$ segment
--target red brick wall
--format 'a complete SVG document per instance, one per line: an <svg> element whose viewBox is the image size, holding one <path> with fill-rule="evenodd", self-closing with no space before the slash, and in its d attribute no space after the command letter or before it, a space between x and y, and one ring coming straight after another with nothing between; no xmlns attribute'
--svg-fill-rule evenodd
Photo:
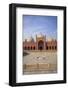
<svg viewBox="0 0 68 90"><path fill-rule="evenodd" d="M37 43L35 42L23 42L23 48L26 50L37 50ZM45 41L45 46L46 50L57 50L57 41L47 41L46 43Z"/></svg>

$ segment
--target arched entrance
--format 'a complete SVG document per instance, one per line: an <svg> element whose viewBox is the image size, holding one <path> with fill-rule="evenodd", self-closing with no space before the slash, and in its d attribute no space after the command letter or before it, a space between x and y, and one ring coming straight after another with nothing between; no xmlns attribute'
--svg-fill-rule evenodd
<svg viewBox="0 0 68 90"><path fill-rule="evenodd" d="M43 50L44 48L44 43L41 39L38 43L38 50Z"/></svg>

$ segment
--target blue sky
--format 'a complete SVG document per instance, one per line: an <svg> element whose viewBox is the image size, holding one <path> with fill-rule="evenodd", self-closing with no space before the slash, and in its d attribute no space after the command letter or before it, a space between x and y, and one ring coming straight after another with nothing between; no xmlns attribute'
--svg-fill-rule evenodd
<svg viewBox="0 0 68 90"><path fill-rule="evenodd" d="M26 39L32 36L34 39L37 33L38 36L39 33L43 33L41 34L46 35L47 38L52 38L57 39L57 16L44 16L30 15L24 15L23 18L23 25L24 35L24 39Z"/></svg>

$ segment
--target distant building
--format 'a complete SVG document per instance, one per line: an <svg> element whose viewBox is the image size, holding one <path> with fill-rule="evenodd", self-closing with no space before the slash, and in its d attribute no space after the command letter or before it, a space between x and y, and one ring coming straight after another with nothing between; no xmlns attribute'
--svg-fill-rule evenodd
<svg viewBox="0 0 68 90"><path fill-rule="evenodd" d="M56 52L57 48L57 41L52 39L46 40L46 36L45 36L41 34L37 35L36 36L36 42L32 37L29 39L24 41L23 44L23 49L26 50L55 50Z"/></svg>

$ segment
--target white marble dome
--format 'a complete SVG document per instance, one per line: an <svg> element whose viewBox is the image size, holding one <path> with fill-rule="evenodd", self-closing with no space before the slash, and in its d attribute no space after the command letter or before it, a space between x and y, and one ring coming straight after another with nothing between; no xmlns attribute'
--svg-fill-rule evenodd
<svg viewBox="0 0 68 90"><path fill-rule="evenodd" d="M53 39L52 38L48 38L47 41L52 41Z"/></svg>
<svg viewBox="0 0 68 90"><path fill-rule="evenodd" d="M43 35L41 33L36 36L38 37L43 37Z"/></svg>
<svg viewBox="0 0 68 90"><path fill-rule="evenodd" d="M30 37L26 40L29 42L33 40L33 39L34 38Z"/></svg>

